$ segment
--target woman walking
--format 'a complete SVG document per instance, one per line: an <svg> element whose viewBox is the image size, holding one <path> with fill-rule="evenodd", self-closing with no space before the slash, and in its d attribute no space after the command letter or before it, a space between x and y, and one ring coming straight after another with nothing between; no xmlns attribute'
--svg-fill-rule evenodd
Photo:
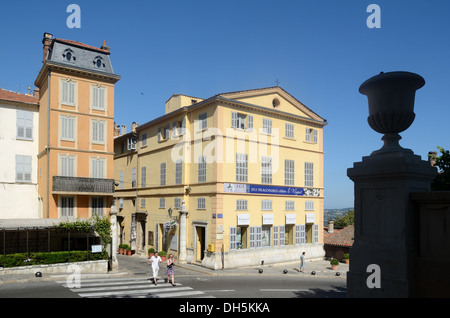
<svg viewBox="0 0 450 318"><path fill-rule="evenodd" d="M171 282L172 286L176 286L174 282L174 264L173 255L171 254L170 253L167 262L167 274L168 278L167 283L169 283L171 276Z"/></svg>

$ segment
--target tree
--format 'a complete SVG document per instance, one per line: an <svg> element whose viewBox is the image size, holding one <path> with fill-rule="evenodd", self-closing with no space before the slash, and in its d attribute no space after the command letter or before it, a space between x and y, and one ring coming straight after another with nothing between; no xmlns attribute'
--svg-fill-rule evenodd
<svg viewBox="0 0 450 318"><path fill-rule="evenodd" d="M354 210L349 210L348 212L341 217L338 217L334 222L334 224L336 227L343 228L354 224Z"/></svg>
<svg viewBox="0 0 450 318"><path fill-rule="evenodd" d="M439 174L437 176L433 181L431 185L431 191L450 191L450 151L438 146L437 148L440 150L441 154L439 157L433 153L428 156L434 161L434 164L438 169Z"/></svg>

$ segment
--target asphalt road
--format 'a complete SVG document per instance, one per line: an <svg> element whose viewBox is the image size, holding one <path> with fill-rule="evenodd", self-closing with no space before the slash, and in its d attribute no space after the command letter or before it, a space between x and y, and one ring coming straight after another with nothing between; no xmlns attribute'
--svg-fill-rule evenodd
<svg viewBox="0 0 450 318"><path fill-rule="evenodd" d="M213 271L192 265L176 266L175 276L176 288L164 282L165 274L164 265L160 268L158 285L154 286L148 279L151 275L151 269L147 259L143 257L137 257L119 256L119 272L112 275L104 275L100 278L93 277L81 280L81 288L69 288L64 277L55 275L53 280L48 274L43 280L35 279L0 284L0 298L76 298L92 296L105 298L116 297L145 297L139 294L137 289L148 288L149 292L146 297L179 297L188 297L231 299L265 299L288 298L346 298L346 277L337 277L328 273L328 275L312 275L295 271L294 264L287 264L283 266L265 267L263 273L258 273L257 268L249 268L240 270L222 271ZM283 273L284 268L288 269L288 273ZM113 287L119 291L112 291Z"/></svg>

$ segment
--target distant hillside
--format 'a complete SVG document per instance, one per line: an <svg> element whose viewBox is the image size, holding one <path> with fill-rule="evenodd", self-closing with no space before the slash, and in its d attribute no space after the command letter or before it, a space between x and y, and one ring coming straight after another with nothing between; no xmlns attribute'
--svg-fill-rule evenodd
<svg viewBox="0 0 450 318"><path fill-rule="evenodd" d="M337 220L335 219L342 216L350 210L355 209L352 207L348 207L350 208L334 209L325 209L324 212L324 226L327 226L329 220Z"/></svg>

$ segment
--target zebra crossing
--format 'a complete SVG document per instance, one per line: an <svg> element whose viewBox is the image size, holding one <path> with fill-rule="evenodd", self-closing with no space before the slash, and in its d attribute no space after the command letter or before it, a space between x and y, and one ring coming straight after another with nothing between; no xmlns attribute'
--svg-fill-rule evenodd
<svg viewBox="0 0 450 318"><path fill-rule="evenodd" d="M175 286L168 284L163 280L159 278L157 286L153 284L153 279L150 280L148 277L123 277L119 278L104 278L82 279L76 283L66 280L60 280L55 282L84 298L173 298L179 297L186 298L215 298L205 293L176 282Z"/></svg>

